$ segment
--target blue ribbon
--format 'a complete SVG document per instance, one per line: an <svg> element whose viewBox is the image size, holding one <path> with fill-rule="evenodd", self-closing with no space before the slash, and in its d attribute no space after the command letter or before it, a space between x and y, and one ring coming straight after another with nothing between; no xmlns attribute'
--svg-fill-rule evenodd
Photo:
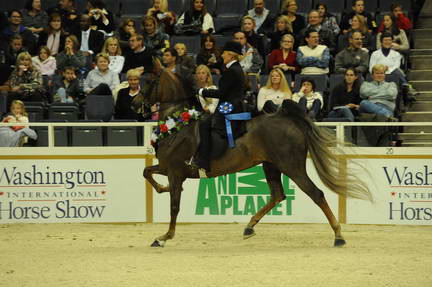
<svg viewBox="0 0 432 287"><path fill-rule="evenodd" d="M251 113L247 112L242 113L230 114L233 110L234 109L232 104L228 102L224 102L220 104L218 108L219 112L225 116L226 128L226 130L228 138L229 147L231 148L235 147L234 139L232 130L231 121L234 120L250 120L251 118Z"/></svg>

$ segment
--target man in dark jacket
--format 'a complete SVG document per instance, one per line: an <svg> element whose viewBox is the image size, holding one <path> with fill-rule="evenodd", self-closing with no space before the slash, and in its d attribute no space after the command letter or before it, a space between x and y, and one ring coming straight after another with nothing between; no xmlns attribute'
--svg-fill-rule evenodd
<svg viewBox="0 0 432 287"><path fill-rule="evenodd" d="M222 56L225 68L219 81L219 89L200 89L198 94L206 98L219 98L219 103L228 102L233 105L233 113L242 113L242 99L244 96L244 88L245 78L244 73L238 61L239 57L242 53L241 43L230 41L225 44ZM199 131L201 140L193 164L197 166L200 170L200 174L210 171L211 138L211 133L212 129L218 130L225 134L226 131L225 116L216 109L213 115L200 123ZM240 136L241 128L241 123L237 121L233 121L232 126L234 137Z"/></svg>
<svg viewBox="0 0 432 287"><path fill-rule="evenodd" d="M152 72L153 68L153 61L152 57L153 53L151 50L144 46L143 35L135 35L130 37L129 42L130 51L125 54L125 62L123 68L122 73L127 73L131 69L139 68L141 72L147 73L148 72Z"/></svg>
<svg viewBox="0 0 432 287"><path fill-rule="evenodd" d="M86 52L87 56L92 55L96 55L101 52L104 42L104 35L102 32L90 29L91 22L90 18L87 14L83 14L80 18L80 25L81 31L76 34L78 40L81 44L80 51Z"/></svg>

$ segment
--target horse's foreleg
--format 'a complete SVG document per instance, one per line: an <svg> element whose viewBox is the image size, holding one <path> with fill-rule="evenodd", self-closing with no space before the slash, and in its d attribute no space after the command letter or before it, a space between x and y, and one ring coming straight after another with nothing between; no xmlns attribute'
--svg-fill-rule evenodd
<svg viewBox="0 0 432 287"><path fill-rule="evenodd" d="M174 177L169 176L170 198L170 208L171 218L169 227L168 232L161 236L157 237L151 246L154 247L163 247L166 241L174 238L177 218L178 212L179 214L182 185L185 179L184 178Z"/></svg>
<svg viewBox="0 0 432 287"><path fill-rule="evenodd" d="M263 167L266 177L271 193L271 198L267 204L263 207L253 216L245 229L243 234L243 238L246 239L251 237L255 235L254 227L262 218L266 214L279 203L285 199L283 188L281 181L281 173L276 166L268 162L264 162Z"/></svg>
<svg viewBox="0 0 432 287"><path fill-rule="evenodd" d="M150 166L145 168L143 174L143 175L155 189L158 193L168 192L169 190L169 188L165 186L163 186L156 182L153 177L153 174L158 174L167 176L166 175L166 173L164 173L160 170L159 165L153 165L155 166Z"/></svg>

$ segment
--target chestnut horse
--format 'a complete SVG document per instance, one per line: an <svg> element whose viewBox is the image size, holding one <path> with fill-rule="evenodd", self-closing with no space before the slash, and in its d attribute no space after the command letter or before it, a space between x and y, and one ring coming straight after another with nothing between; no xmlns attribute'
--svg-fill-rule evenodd
<svg viewBox="0 0 432 287"><path fill-rule="evenodd" d="M365 183L353 174L349 174L343 177L339 173L339 157L334 150L336 146L335 135L329 129L316 126L297 106L294 102L286 100L277 113L259 115L246 123L247 131L243 136L236 140L234 148L230 148L220 157L211 161L211 171L206 175L210 178L237 172L262 163L263 168L271 193L271 198L267 204L252 217L244 230L243 235L245 239L255 235L254 226L260 221L262 217L285 198L280 174L286 175L321 208L329 222L335 234L334 246L344 246L345 241L341 233L341 227L327 203L323 193L310 179L306 171L306 159L309 152L318 174L325 186L339 195L361 199L372 200L372 195ZM197 122L193 121L179 131L160 140L157 149L158 165L151 166L144 169L144 177L148 180L158 193L170 192L170 207L171 217L168 232L156 238L150 246L155 247L165 246L166 241L174 237L177 217L179 210L183 182L188 178L199 178L198 171L185 164L197 150L196 127ZM165 69L153 84L148 100L153 104L160 103L160 120L165 120L176 111L183 111L192 97L186 93L178 76ZM154 180L153 173L168 176L168 186L162 186Z"/></svg>

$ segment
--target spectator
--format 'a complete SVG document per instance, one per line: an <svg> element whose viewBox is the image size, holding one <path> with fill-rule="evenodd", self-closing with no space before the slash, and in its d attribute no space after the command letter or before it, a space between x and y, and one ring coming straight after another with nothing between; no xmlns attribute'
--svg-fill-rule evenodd
<svg viewBox="0 0 432 287"><path fill-rule="evenodd" d="M392 74L396 76L401 86L402 92L403 97L406 104L410 102L415 101L415 97L417 94L417 92L408 82L405 74L400 67L403 58L401 54L391 48L393 44L393 36L389 33L385 32L380 36L381 44L381 48L373 52L371 56L369 65L371 74L372 72L372 68L377 64L381 64L387 67L385 73L388 74Z"/></svg>
<svg viewBox="0 0 432 287"><path fill-rule="evenodd" d="M47 26L48 22L48 16L46 12L42 10L41 0L27 0L25 7L22 11L22 18L23 16L22 25L33 33L38 34L44 30Z"/></svg>
<svg viewBox="0 0 432 287"><path fill-rule="evenodd" d="M206 35L208 34L212 34L215 30L212 16L208 13L203 0L192 0L190 9L184 12L180 17L175 25L174 29L177 34L189 34L187 35L202 34Z"/></svg>
<svg viewBox="0 0 432 287"><path fill-rule="evenodd" d="M365 19L362 15L355 15L352 20L351 23L351 27L348 31L348 32L340 36L341 37L342 37L341 43L342 41L342 47L347 47L348 45L349 33L355 31L360 31L363 35L362 39L363 43L362 46L369 51L374 51L375 49L375 44L372 40L372 36L371 35L368 31L366 24Z"/></svg>
<svg viewBox="0 0 432 287"><path fill-rule="evenodd" d="M336 119L345 118L352 122L355 120L355 116L358 115L359 104L361 100L360 95L360 82L359 75L356 70L352 68L348 68L345 72L344 81L335 86L331 92L330 99L330 112L327 117Z"/></svg>
<svg viewBox="0 0 432 287"><path fill-rule="evenodd" d="M102 49L102 53L110 55L109 56L109 70L117 74L120 74L122 70L124 65L125 59L122 55L122 51L120 47L120 44L118 39L114 37L110 37L105 40L105 41L104 45Z"/></svg>
<svg viewBox="0 0 432 287"><path fill-rule="evenodd" d="M244 16L242 19L241 26L241 30L244 34L246 37L248 43L253 47L257 49L261 57L265 57L267 55L263 37L254 31L255 27L255 21L252 17L248 16Z"/></svg>
<svg viewBox="0 0 432 287"><path fill-rule="evenodd" d="M242 48L242 57L239 63L245 73L260 73L261 68L263 63L263 59L255 48L247 42L246 36L244 32L240 31L233 34L234 38L233 40L241 44Z"/></svg>
<svg viewBox="0 0 432 287"><path fill-rule="evenodd" d="M27 50L23 47L23 40L20 35L16 34L16 35L12 36L10 40L8 45L0 51L2 57L0 65L0 85L2 85L6 82L15 66L16 60L19 54Z"/></svg>
<svg viewBox="0 0 432 287"><path fill-rule="evenodd" d="M405 53L409 51L410 48L408 39L406 34L404 30L397 27L396 21L397 21L395 17L389 14L385 14L382 22L383 26L379 26L384 28L377 34L377 49L381 48L380 38L383 32L387 32L393 35L393 42L391 48L401 53Z"/></svg>
<svg viewBox="0 0 432 287"><path fill-rule="evenodd" d="M90 26L96 30L103 32L106 36L112 36L113 32L115 29L115 24L114 17L112 13L106 9L106 6L103 0L87 0L87 6L88 14L90 21Z"/></svg>
<svg viewBox="0 0 432 287"><path fill-rule="evenodd" d="M8 14L9 19L8 25L2 32L1 38L5 41L9 42L12 36L17 35L17 34L21 36L23 40L23 46L33 55L36 51L36 39L32 32L26 28L22 24L22 15L20 11L16 10L11 10Z"/></svg>
<svg viewBox="0 0 432 287"><path fill-rule="evenodd" d="M174 48L170 48L166 50L163 55L162 62L166 68L167 69L174 73L176 72L178 68L177 63L178 54L176 50Z"/></svg>
<svg viewBox="0 0 432 287"><path fill-rule="evenodd" d="M292 97L293 101L297 102L304 111L311 119L315 120L321 109L323 105L323 100L322 96L319 92L315 92L315 83L313 79L309 78L303 78L301 81L301 87L299 93L294 93Z"/></svg>
<svg viewBox="0 0 432 287"><path fill-rule="evenodd" d="M136 35L136 26L135 22L136 21L131 18L125 18L122 23L121 27L118 29L117 36L118 40L119 38L121 49L126 53L129 49L129 40L131 36Z"/></svg>
<svg viewBox="0 0 432 287"><path fill-rule="evenodd" d="M272 113L276 111L283 101L287 99L291 100L292 94L287 81L281 69L275 68L270 73L269 77L265 86L260 88L257 99L257 107L258 111L263 111L267 113Z"/></svg>
<svg viewBox="0 0 432 287"><path fill-rule="evenodd" d="M293 32L296 37L299 35L300 31L304 29L306 23L305 19L302 15L298 14L297 13L298 8L297 4L295 0L287 0L283 5L283 10L282 14L288 16L289 22L291 23Z"/></svg>
<svg viewBox="0 0 432 287"><path fill-rule="evenodd" d="M413 25L410 19L403 13L402 6L403 5L395 3L391 5L391 10L392 16L394 16L396 20L397 21L393 21L397 26L398 28L408 32L413 28ZM384 22L382 22L378 28L378 32L382 32L384 29Z"/></svg>
<svg viewBox="0 0 432 287"><path fill-rule="evenodd" d="M137 70L133 69L128 71L126 76L128 81L129 87L120 90L118 93L115 109L115 119L127 119L141 121L147 121L152 119L152 113L155 113L157 110L157 106L155 105L151 107L145 103L144 98L145 96L143 91L140 86L140 79L141 73Z"/></svg>
<svg viewBox="0 0 432 287"><path fill-rule="evenodd" d="M351 68L355 70L359 74L366 74L368 70L369 59L369 55L367 51L362 48L362 33L358 31L355 31L348 34L349 40L349 46L341 51L336 55L335 64L335 73L346 73L347 69Z"/></svg>
<svg viewBox="0 0 432 287"><path fill-rule="evenodd" d="M62 21L62 25L67 35L73 34L75 35L79 33L80 29L80 16L75 6L75 0L59 0L58 6L53 7L48 10L48 16L54 13L58 13L61 17Z"/></svg>
<svg viewBox="0 0 432 287"><path fill-rule="evenodd" d="M72 35L65 38L65 49L61 52L57 54L56 58L57 64L57 68L60 70L64 70L64 67L71 66L78 70L84 68L86 63L86 58L82 51L79 50L80 45L76 36Z"/></svg>
<svg viewBox="0 0 432 287"><path fill-rule="evenodd" d="M80 18L80 27L81 31L76 35L78 40L81 44L80 49L87 57L100 53L104 42L104 35L102 32L94 30L90 28L91 23L90 16L84 13Z"/></svg>
<svg viewBox="0 0 432 287"><path fill-rule="evenodd" d="M294 37L290 34L285 34L282 38L280 45L280 49L273 50L268 58L268 65L270 70L277 68L281 69L285 74L290 73L293 79L294 73L300 71L296 61L296 53L293 49L294 43Z"/></svg>
<svg viewBox="0 0 432 287"><path fill-rule="evenodd" d="M299 40L304 38L304 33L308 30L313 29L318 32L319 36L319 43L328 47L328 48L333 55L334 52L336 47L335 42L335 38L332 31L325 28L321 25L321 20L319 12L315 10L311 10L308 15L308 23L306 27L300 33ZM307 43L302 43L305 44Z"/></svg>
<svg viewBox="0 0 432 287"><path fill-rule="evenodd" d="M53 56L52 58L49 48L45 46L40 46L38 56L34 56L32 59L32 62L35 68L36 68L41 72L42 76L53 76L55 73L57 68L56 64L56 60Z"/></svg>
<svg viewBox="0 0 432 287"><path fill-rule="evenodd" d="M319 45L319 34L315 30L311 29L305 32L305 40L307 44L298 48L296 61L301 68L301 74L329 74L329 69L330 53L328 48L324 45Z"/></svg>
<svg viewBox="0 0 432 287"><path fill-rule="evenodd" d="M15 69L12 72L8 81L9 81L10 91L8 95L8 103L10 103L14 100L31 101L37 101L41 102L45 100L44 96L42 76L40 72L33 67L31 55L27 52L23 52L18 55Z"/></svg>
<svg viewBox="0 0 432 287"><path fill-rule="evenodd" d="M215 38L211 35L207 35L201 38L201 49L197 55L196 62L197 65L205 65L209 68L211 72L216 74L220 74L223 62L220 49L216 45Z"/></svg>
<svg viewBox="0 0 432 287"><path fill-rule="evenodd" d="M125 61L122 72L125 73L131 69L139 68L141 73L146 72L152 72L153 66L152 51L145 47L144 44L143 37L140 35L134 35L130 37L129 42L130 51L125 54Z"/></svg>
<svg viewBox="0 0 432 287"><path fill-rule="evenodd" d="M270 33L267 34L269 40L270 38L270 50L272 51L279 48L281 44L282 37L286 34L293 34L292 28L291 24L288 19L288 16L282 15L277 18L274 31Z"/></svg>
<svg viewBox="0 0 432 287"><path fill-rule="evenodd" d="M216 89L216 87L213 83L212 77L209 68L205 65L200 65L196 68L195 73L195 78L196 86L198 90L202 88L212 89ZM199 95L198 96L201 105L204 112L212 114L214 113L216 108L217 108L219 102L219 98L205 98Z"/></svg>
<svg viewBox="0 0 432 287"><path fill-rule="evenodd" d="M61 77L55 77L52 88L53 102L71 103L76 102L74 103L79 103L83 98L83 91L76 74L76 69L70 66L69 67L65 67L63 71L61 71Z"/></svg>
<svg viewBox="0 0 432 287"><path fill-rule="evenodd" d="M119 80L118 74L115 73L109 70L109 55L101 53L96 56L96 68L89 72L84 82L84 90L85 94L100 95L112 95L112 92L116 86L120 83Z"/></svg>
<svg viewBox="0 0 432 287"><path fill-rule="evenodd" d="M339 35L340 31L340 28L337 21L336 17L328 12L327 5L323 3L320 2L316 4L315 9L318 11L321 18L321 26L333 32L334 37L335 36Z"/></svg>
<svg viewBox="0 0 432 287"><path fill-rule="evenodd" d="M157 22L155 18L151 16L145 16L142 21L143 32L144 40L144 46L149 49L153 51L153 54L160 58L161 58L165 49L169 48L170 46L169 36L167 34L163 33L157 29Z"/></svg>
<svg viewBox="0 0 432 287"><path fill-rule="evenodd" d="M352 5L352 11L349 13L343 16L340 27L341 28L343 33L345 34L349 31L353 17L353 16L358 15L362 15L365 19L366 26L367 28L369 33L371 33L375 31L377 27L375 20L370 13L365 11L365 1L363 0L353 0Z"/></svg>
<svg viewBox="0 0 432 287"><path fill-rule="evenodd" d="M173 35L174 33L174 25L176 21L176 16L174 12L168 10L168 1L166 0L153 0L153 4L151 8L147 11L146 15L154 17L157 21L157 25L162 33L165 33L169 35Z"/></svg>
<svg viewBox="0 0 432 287"><path fill-rule="evenodd" d="M57 55L59 52L63 51L66 35L63 30L62 26L61 17L59 13L55 13L50 15L49 20L48 27L42 31L39 35L38 46L48 46L53 56Z"/></svg>
<svg viewBox="0 0 432 287"><path fill-rule="evenodd" d="M174 49L177 51L178 55L178 59L177 60L178 64L179 64L187 68L192 71L195 70L195 66L194 59L190 56L187 55L187 48L185 44L183 43L177 43L174 45Z"/></svg>
<svg viewBox="0 0 432 287"><path fill-rule="evenodd" d="M247 11L247 15L248 15L254 19L256 25L254 29L255 33L266 34L272 30L272 28L274 20L269 10L265 8L265 1L263 0L254 0L254 8Z"/></svg>
<svg viewBox="0 0 432 287"><path fill-rule="evenodd" d="M27 136L33 139L37 139L37 134L31 129L25 126L21 125L15 125L17 126L5 127L0 127L0 147L13 147L22 146L27 140ZM11 103L10 110L10 114L3 119L2 122L7 123L27 124L29 122L25 107L23 102L19 100L15 100Z"/></svg>
<svg viewBox="0 0 432 287"><path fill-rule="evenodd" d="M373 82L363 82L360 88L360 97L363 99L360 103L359 113L367 113L379 115L383 116L389 121L397 121L397 119L393 117L393 113L395 109L395 102L398 92L396 84L392 82L385 82L385 75L387 68L384 64L377 64L372 66L372 74Z"/></svg>

